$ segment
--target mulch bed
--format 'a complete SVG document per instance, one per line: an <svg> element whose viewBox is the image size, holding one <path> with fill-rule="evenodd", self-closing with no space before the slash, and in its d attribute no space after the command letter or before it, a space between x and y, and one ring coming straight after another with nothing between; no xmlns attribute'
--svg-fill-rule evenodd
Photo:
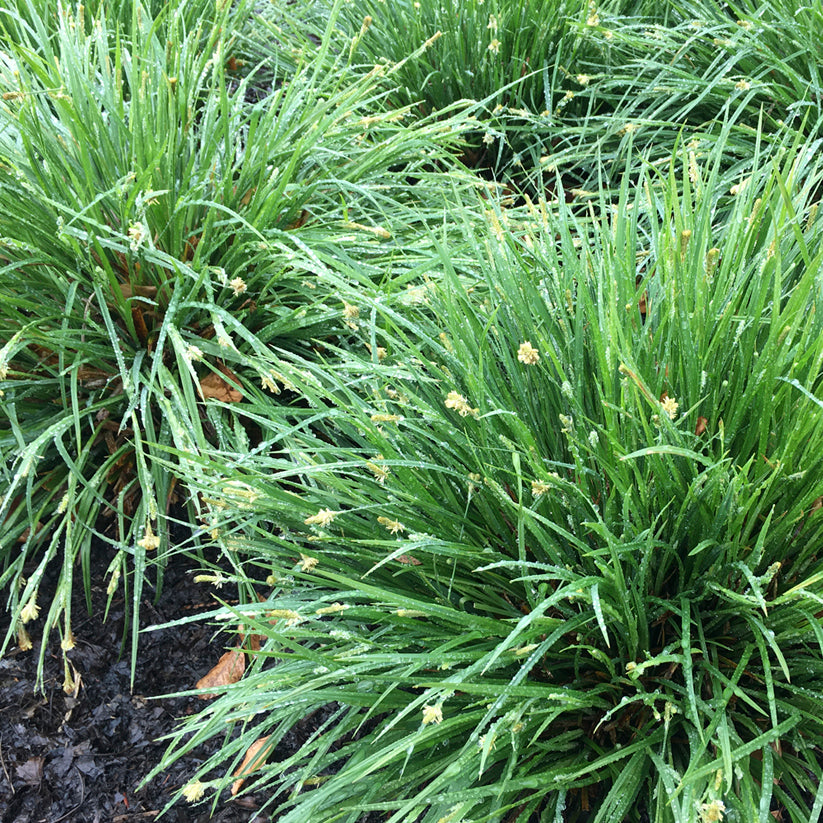
<svg viewBox="0 0 823 823"><path fill-rule="evenodd" d="M196 681L214 665L230 640L227 635L215 636L212 626L200 622L141 634L134 689L130 689L130 652L120 655L124 614L123 600L113 602L106 623L102 619L106 598L101 580L93 584L93 615L87 616L81 583L76 586L72 613L77 645L69 657L83 680L76 698L63 692L63 665L58 636L51 637L45 656L44 693L35 689L40 643L36 635L38 622L28 625L35 647L26 653L12 647L0 661L0 823L135 823L155 820L175 792L191 778L197 766L221 744L218 739L186 756L143 788L137 789L141 780L160 760L166 745L156 740L173 729L178 718L202 709L203 702L193 697L151 699L162 695L193 688ZM151 589L144 598L141 617L142 625L159 625L214 605L206 601L209 588L195 583L183 557L168 567L158 603L151 603ZM257 823L270 818L254 814L263 803L250 796L223 803L211 817L209 806L190 807L183 800L160 819L169 823ZM100 548L95 568L108 568L105 549ZM49 594L44 584L40 592L40 605L47 607ZM4 637L9 619L1 614L0 629Z"/></svg>

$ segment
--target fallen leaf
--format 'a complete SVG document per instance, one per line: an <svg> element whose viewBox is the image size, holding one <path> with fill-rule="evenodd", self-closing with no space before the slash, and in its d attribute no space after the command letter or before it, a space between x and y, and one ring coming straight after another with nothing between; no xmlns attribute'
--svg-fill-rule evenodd
<svg viewBox="0 0 823 823"><path fill-rule="evenodd" d="M242 624L238 628L238 633L240 641L240 646L247 646L250 651L255 652L259 652L263 641L265 639L263 635L255 634L245 635Z"/></svg>
<svg viewBox="0 0 823 823"><path fill-rule="evenodd" d="M225 402L239 402L243 399L243 395L232 383L240 386L239 378L229 369L224 366L218 366L222 374L215 372L211 372L200 380L200 393L203 398L213 398ZM232 381L230 384L226 378Z"/></svg>
<svg viewBox="0 0 823 823"><path fill-rule="evenodd" d="M124 299L128 299L137 296L152 299L156 297L157 293L157 286L134 285L130 283L120 283L119 287Z"/></svg>
<svg viewBox="0 0 823 823"><path fill-rule="evenodd" d="M700 416L702 417L698 417L696 426L695 431L695 435L698 436L705 432L708 422L707 418Z"/></svg>
<svg viewBox="0 0 823 823"><path fill-rule="evenodd" d="M183 256L183 261L187 262L193 258L200 241L201 237L200 235L192 235L187 241L186 239Z"/></svg>
<svg viewBox="0 0 823 823"><path fill-rule="evenodd" d="M640 297L638 305L642 320L645 322L646 317L648 310L648 292L644 290L643 294Z"/></svg>
<svg viewBox="0 0 823 823"><path fill-rule="evenodd" d="M58 355L53 352L49 349L32 343L29 348L40 358L40 364L51 365L58 363L59 359Z"/></svg>
<svg viewBox="0 0 823 823"><path fill-rule="evenodd" d="M397 562L404 564L418 566L423 562L410 555L402 554L396 558Z"/></svg>
<svg viewBox="0 0 823 823"><path fill-rule="evenodd" d="M196 688L200 689L213 688L229 685L239 681L242 677L245 669L245 654L241 649L235 648L223 654L215 666L197 682ZM198 695L202 699L210 699L217 696L213 693Z"/></svg>
<svg viewBox="0 0 823 823"><path fill-rule="evenodd" d="M27 527L21 534L17 539L17 543L25 543L29 538L31 534L31 527ZM42 525L41 521L37 521L35 528L35 532L40 531Z"/></svg>
<svg viewBox="0 0 823 823"><path fill-rule="evenodd" d="M229 71L234 72L240 69L245 65L245 61L241 60L237 60L233 55L229 57L226 63L226 67Z"/></svg>
<svg viewBox="0 0 823 823"><path fill-rule="evenodd" d="M145 321L144 313L140 306L136 305L132 307L131 313L135 331L135 332L142 346L147 346L149 335L148 328Z"/></svg>
<svg viewBox="0 0 823 823"><path fill-rule="evenodd" d="M36 756L30 758L22 764L16 767L15 771L18 778L29 785L37 785L42 781L45 756Z"/></svg>
<svg viewBox="0 0 823 823"><path fill-rule="evenodd" d="M105 386L112 376L111 372L87 366L81 366L77 371L77 377L80 383L89 388L99 388Z"/></svg>
<svg viewBox="0 0 823 823"><path fill-rule="evenodd" d="M308 220L310 215L308 211L304 209L300 213L298 217L287 226L287 230L291 230L302 227Z"/></svg>
<svg viewBox="0 0 823 823"><path fill-rule="evenodd" d="M64 692L72 698L76 699L82 684L82 677L74 665L70 660L66 660L67 666L64 679L63 688Z"/></svg>
<svg viewBox="0 0 823 823"><path fill-rule="evenodd" d="M261 749L265 748L270 736L267 735L254 742L249 748L243 760L238 769L234 772L234 776L240 778L232 783L231 794L232 796L236 795L242 787L246 776L262 766L265 762L266 758L270 752L268 750L260 754Z"/></svg>

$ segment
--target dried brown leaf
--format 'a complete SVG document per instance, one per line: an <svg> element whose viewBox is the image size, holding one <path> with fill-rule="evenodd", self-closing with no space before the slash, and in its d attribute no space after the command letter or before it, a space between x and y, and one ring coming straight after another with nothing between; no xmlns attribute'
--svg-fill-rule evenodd
<svg viewBox="0 0 823 823"><path fill-rule="evenodd" d="M136 335L142 346L148 345L149 333L145 319L144 312L140 306L136 305L132 307L131 313Z"/></svg>
<svg viewBox="0 0 823 823"><path fill-rule="evenodd" d="M638 305L641 316L645 320L648 310L648 306L649 302L648 297L648 292L644 291L642 295L640 296Z"/></svg>
<svg viewBox="0 0 823 823"><path fill-rule="evenodd" d="M229 369L224 366L219 366L221 373L213 372L200 379L200 392L203 398L213 398L225 402L239 402L243 399L243 395L237 388L240 384L239 378Z"/></svg>
<svg viewBox="0 0 823 823"><path fill-rule="evenodd" d="M157 293L157 287L155 286L134 285L129 283L120 283L119 287L122 294L123 298L128 299L136 296L148 298L152 299L156 297Z"/></svg>
<svg viewBox="0 0 823 823"><path fill-rule="evenodd" d="M267 735L254 742L249 748L242 762L238 768L234 773L234 776L239 778L232 783L231 794L232 796L236 795L241 789L246 777L252 772L261 767L265 762L266 758L270 752L268 750L260 754L261 750L266 746L270 736Z"/></svg>
<svg viewBox="0 0 823 823"><path fill-rule="evenodd" d="M708 422L707 418L700 416L697 420L695 431L695 435L699 436L704 433L707 427Z"/></svg>
<svg viewBox="0 0 823 823"><path fill-rule="evenodd" d="M46 758L43 756L35 756L30 758L22 764L16 767L15 771L18 778L30 786L34 786L39 785L42 780L44 763Z"/></svg>
<svg viewBox="0 0 823 823"><path fill-rule="evenodd" d="M53 365L59 362L59 356L49 349L45 347L36 344L32 344L29 348L40 358L40 364Z"/></svg>
<svg viewBox="0 0 823 823"><path fill-rule="evenodd" d="M197 248L201 239L201 235L192 235L186 241L183 256L183 261L187 262L193 258Z"/></svg>
<svg viewBox="0 0 823 823"><path fill-rule="evenodd" d="M402 554L396 558L395 557L396 561L403 564L410 565L418 566L422 564L422 562L416 558L410 555Z"/></svg>
<svg viewBox="0 0 823 823"><path fill-rule="evenodd" d="M301 211L299 216L287 226L287 230L291 230L302 227L308 220L310 216L309 212L305 209Z"/></svg>
<svg viewBox="0 0 823 823"><path fill-rule="evenodd" d="M101 388L111 384L111 380L113 376L111 372L87 366L81 366L77 372L77 377L80 383L85 387L92 389Z"/></svg>
<svg viewBox="0 0 823 823"><path fill-rule="evenodd" d="M254 634L246 635L243 630L243 626L241 625L237 627L241 646L246 646L250 651L255 652L260 651L261 645L264 639L264 636L259 634Z"/></svg>
<svg viewBox="0 0 823 823"><path fill-rule="evenodd" d="M239 681L242 677L245 669L245 654L241 649L235 648L223 654L215 666L197 682L196 689L215 688L232 684ZM214 693L198 695L202 699L209 699L215 697Z"/></svg>

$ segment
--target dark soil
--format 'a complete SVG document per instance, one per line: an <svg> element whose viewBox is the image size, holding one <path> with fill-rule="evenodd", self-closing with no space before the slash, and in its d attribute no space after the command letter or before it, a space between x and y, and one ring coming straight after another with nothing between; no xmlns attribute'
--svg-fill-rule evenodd
<svg viewBox="0 0 823 823"><path fill-rule="evenodd" d="M156 740L174 728L176 718L201 710L203 703L195 697L151 699L158 696L193 688L198 679L211 669L232 639L226 635L215 636L211 625L201 622L141 634L134 688L130 688L130 653L120 654L124 616L123 600L113 602L107 621L103 623L106 596L99 580L92 590L93 616L87 616L81 585L75 587L73 628L78 643L68 656L82 679L76 698L63 692L64 671L58 636L52 637L45 654L44 691L34 689L40 646L36 622L27 626L35 647L26 653L12 648L0 662L0 823L135 823L155 820L177 790L191 778L196 768L221 742L216 741L182 758L142 789L139 781L159 762L166 745ZM195 583L184 558L167 569L161 595L156 604L144 598L141 614L142 625L158 625L212 607L207 586ZM160 819L169 823L250 823L264 820L254 812L260 805L253 796L223 803L210 818L210 806L191 807L182 800ZM49 594L42 586L39 599L45 609ZM0 631L4 637L9 620L1 615ZM101 556L99 568L107 568L108 560ZM232 597L224 588L220 596Z"/></svg>

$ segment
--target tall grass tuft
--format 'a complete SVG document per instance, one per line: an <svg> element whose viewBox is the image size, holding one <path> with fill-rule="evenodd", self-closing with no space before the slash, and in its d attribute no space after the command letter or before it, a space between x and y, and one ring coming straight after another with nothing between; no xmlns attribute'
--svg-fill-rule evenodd
<svg viewBox="0 0 823 823"><path fill-rule="evenodd" d="M554 170L561 172L566 190L617 187L627 161L637 154L664 163L673 144L684 132L702 154L720 138L728 154L727 167L746 166L752 155L755 133L764 147L780 146L787 132L799 131L808 137L821 117L821 46L814 34L821 24L819 7L781 0L765 3L718 4L531 0L525 3L355 0L344 6L339 29L358 42L353 61L367 71L377 64L392 66L401 60L391 98L413 106L412 112L428 114L463 100L473 101L478 122L460 157L468 165L534 196L552 188ZM417 60L404 60L410 44L431 43ZM735 123L733 134L724 133L723 122ZM540 172L547 168L551 173L548 182Z"/></svg>
<svg viewBox="0 0 823 823"><path fill-rule="evenodd" d="M179 794L190 801L254 791L280 823L531 823L538 820L679 823L777 818L806 823L822 814L823 534L823 366L820 126L819 9L790 0L762 3L433 2L229 3L34 3L10 1L0 12L0 525L0 584L13 620L3 646L33 647L29 632L43 610L43 638L57 628L66 658L65 689L73 690L71 593L79 565L87 596L94 578L131 605L131 660L136 660L139 603L173 552L215 548L223 565L198 583L238 583L242 600L213 610L217 625L239 627L247 673L178 727L155 774L211 736L224 741ZM93 569L93 542L110 544L109 568ZM50 604L40 594L50 573L59 581Z"/></svg>
<svg viewBox="0 0 823 823"><path fill-rule="evenodd" d="M210 526L201 503L187 489L182 464L196 474L196 455L242 434L252 449L262 436L247 401L279 407L277 378L255 364L272 346L312 355L326 337L339 344L348 332L336 286L319 275L356 256L364 263L358 277L386 276L367 261L414 245L413 235L447 208L429 170L460 136L460 122L403 124L403 112L374 111L384 94L376 77L328 71L325 60L304 61L268 89L255 88L255 66L238 67L232 48L248 14L244 4L175 4L148 8L136 3L109 9L20 6L20 14L0 13L0 74L5 91L0 108L0 207L4 216L0 249L0 369L4 399L0 415L3 486L0 502L0 581L14 620L3 644L32 645L26 626L44 609L44 636L58 626L65 651L72 649L71 586L78 561L88 597L91 578L106 576L110 599L123 586L135 630L147 569L155 568L159 588L163 565L189 530L195 545ZM91 569L91 545L98 538L115 548L109 569ZM48 605L37 601L42 580L50 567L58 573L57 594ZM155 462L171 450L178 455L170 469ZM176 543L169 536L174 517L183 518Z"/></svg>
<svg viewBox="0 0 823 823"><path fill-rule="evenodd" d="M635 184L625 175L618 204L596 197L584 212L559 198L505 211L484 200L485 232L468 222L478 206L466 201L464 241L438 243L415 297L350 291L371 356L340 348L325 367L281 350L275 364L305 405L288 431L300 430L288 455L222 453L200 467L208 495L240 482L255 495L252 508L221 496L221 534L246 561L244 580L254 580L260 603L214 612L261 642L247 676L179 727L163 765L214 734L225 742L183 791L190 798L225 789L255 791L278 821L441 821L622 820L689 821L766 819L772 810L797 823L819 815L823 631L820 627L823 421L821 295L821 226L813 200L821 177L815 146L783 146L779 161L757 164L717 225L715 191L724 173L720 142L696 168L684 146L665 169L648 165ZM307 717L314 728L296 752L283 744Z"/></svg>

